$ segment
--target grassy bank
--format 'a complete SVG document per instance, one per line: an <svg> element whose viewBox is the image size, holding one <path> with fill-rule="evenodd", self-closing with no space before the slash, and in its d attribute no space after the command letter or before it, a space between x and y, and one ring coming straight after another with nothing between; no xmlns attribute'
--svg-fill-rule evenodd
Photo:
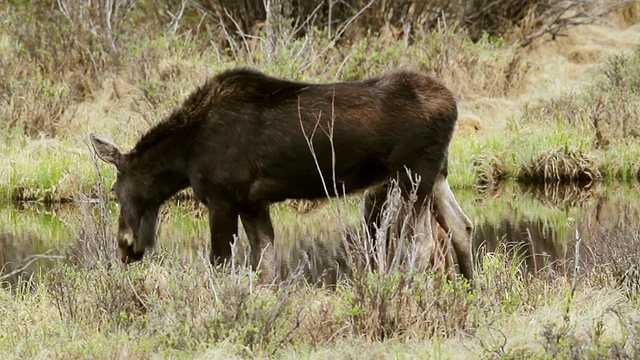
<svg viewBox="0 0 640 360"><path fill-rule="evenodd" d="M451 151L451 183L457 188L480 184L487 185L504 178L534 181L564 179L572 180L574 176L637 179L638 168L635 124L628 119L637 118L638 51L606 58L603 54L630 50L630 44L618 42L607 53L590 52L593 64L601 61L598 74L574 84L566 83L551 94L538 94L531 84L541 73L537 52L549 42L543 35L526 48L515 30L483 35L455 23L413 27L409 32L387 27L373 30L355 21L335 28L285 21L285 15L252 30L251 36L239 37L238 32L215 23L213 14L189 5L181 12L168 3L156 8L144 1L134 5L117 1L113 8L65 1L49 3L50 12L26 2L12 1L0 5L4 18L0 36L1 90L0 135L0 198L54 201L75 199L80 195L96 195L97 180L86 140L89 132L100 132L128 149L148 127L162 119L207 77L231 66L248 65L277 76L310 81L332 81L370 77L398 67L416 68L441 78L459 97L461 114ZM638 4L631 3L613 13L608 21L618 22L620 29L632 29L638 18ZM574 157L565 174L539 172L550 157L552 162ZM115 177L114 169L103 168L107 184ZM584 58L579 50L566 58L573 62Z"/></svg>
<svg viewBox="0 0 640 360"><path fill-rule="evenodd" d="M507 121L506 134L496 138L479 140L478 146L486 155L474 158L480 181L490 184L503 178L513 178L523 182L586 181L601 179L637 180L640 174L640 163L637 158L640 153L639 131L636 119L640 118L640 106L636 100L640 86L640 48L633 52L610 57L594 79L580 88L543 101L535 106L527 106L522 109L522 116Z"/></svg>
<svg viewBox="0 0 640 360"><path fill-rule="evenodd" d="M5 169L0 176L0 196L6 198L52 201L76 198L75 190L87 195L95 192L96 178L86 139L89 132L100 132L110 137L125 148L132 147L138 137L152 124L159 121L191 91L209 75L237 64L234 59L226 58L221 62L211 53L193 60L189 55L176 54L172 46L176 39L168 40L163 37L138 51L143 54L154 53L161 59L131 59L132 63L151 62L145 66L161 66L168 61L169 67L179 74L166 79L162 69L154 69L147 80L125 78L136 74L114 75L118 80L107 80L92 98L77 104L71 103L54 126L57 135L53 137L41 131L29 136L30 123L20 125L20 121L29 119L21 116L14 127L2 130L7 134L1 147L5 157L0 160L0 168ZM371 43L367 37L343 50L346 54L326 55L312 63L313 67L301 72L293 65L289 74L279 65L285 58L290 61L289 54L282 54L282 58L248 64L273 74L311 81L331 81L335 79L350 79L378 75L390 68L403 67L416 67L429 72L449 75L448 83L460 85L459 94L491 93L500 94L505 86L505 78L498 72L509 71L510 62L518 57L516 48L497 41L487 39L474 44L460 34L444 30L438 33L426 33L411 46L380 40ZM483 69L490 66L497 67L495 77L472 83L465 80L470 77L479 78ZM115 170L106 168L104 174L109 184L114 178ZM441 54L440 46L447 46L448 53L457 48L453 55ZM51 95L50 102L59 101L58 95ZM337 58L330 63L326 63L326 57ZM192 68L184 63L196 61ZM455 64L453 71L449 72L449 64ZM407 59L421 59L416 62ZM36 104L25 104L30 107Z"/></svg>

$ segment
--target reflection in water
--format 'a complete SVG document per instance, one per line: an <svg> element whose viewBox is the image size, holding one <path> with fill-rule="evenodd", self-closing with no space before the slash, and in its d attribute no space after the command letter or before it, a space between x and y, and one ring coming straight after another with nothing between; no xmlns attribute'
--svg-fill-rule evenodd
<svg viewBox="0 0 640 360"><path fill-rule="evenodd" d="M17 235L15 234L4 234L0 233L0 263L3 264L0 274L0 288L10 287L18 283L28 281L34 273L37 274L39 269L50 268L55 260L63 257L54 254L51 250L44 253L36 251L31 252L25 247L14 245L17 244L27 243L32 244L42 241L30 234Z"/></svg>
<svg viewBox="0 0 640 360"><path fill-rule="evenodd" d="M55 208L29 203L20 203L0 202L0 284L3 288L29 279L42 266L49 267L58 256L60 248L56 244L68 240L68 229L64 223L65 211L73 209L68 206L60 206Z"/></svg>
<svg viewBox="0 0 640 360"><path fill-rule="evenodd" d="M527 269L536 273L544 269L555 271L561 268L566 271L564 260L573 260L576 238L581 238L585 241L581 250L581 262L589 261L593 264L604 262L596 260L597 254L616 241L621 242L637 233L638 225L636 220L640 215L639 196L640 188L637 183L623 184L615 183L611 184L591 183L584 186L552 184L533 186L513 185L496 194L492 206L502 209L499 219L489 215L477 222L476 231L474 235L474 246L476 250L491 252L501 245L515 252L526 264Z"/></svg>
<svg viewBox="0 0 640 360"><path fill-rule="evenodd" d="M522 259L525 267L535 273L544 269L554 270L572 256L576 230L581 236L602 239L594 235L607 231L622 235L637 231L636 219L640 217L638 184L602 184L582 188L553 186L541 187L525 187L512 183L507 184L491 194L480 194L475 190L455 191L459 201L476 226L474 237L474 248L477 254L495 251L499 246L504 246ZM83 213L78 205L48 207L0 202L0 279L4 287L29 277L41 267L51 266L52 261L36 260L38 256L48 257L64 253L74 242L78 227L83 227ZM309 283L335 284L341 276L349 274L347 257L334 212L322 208L305 215L293 213L285 206L274 208L273 212L276 235L276 257L278 274L281 278L300 270ZM209 232L205 213L191 211L170 203L164 212L157 248L188 259L207 253ZM358 225L356 207L349 212L349 224ZM115 210L109 214L115 224Z"/></svg>
<svg viewBox="0 0 640 360"><path fill-rule="evenodd" d="M285 252L279 251L276 257L276 263L278 264L277 273L278 278L285 279L295 273L300 272L302 276L308 283L312 284L335 285L344 276L350 276L349 263L343 242L339 240L329 241L325 241L308 236L305 240L295 242L294 247ZM339 234L336 234L336 238L339 239Z"/></svg>
<svg viewBox="0 0 640 360"><path fill-rule="evenodd" d="M592 200L598 197L598 188L597 183L593 182L587 183L576 183L564 184L560 183L546 184L537 184L521 185L520 190L524 193L530 194L542 204L557 208L576 207L580 207Z"/></svg>
<svg viewBox="0 0 640 360"><path fill-rule="evenodd" d="M474 236L474 252L493 252L498 249L499 245L504 245L508 253L514 253L523 260L529 270L536 272L544 268L555 266L555 262L565 258L565 253L560 239L566 236L566 230L551 227L542 220L522 220L518 222L511 219L506 219L497 225L487 223L477 226Z"/></svg>

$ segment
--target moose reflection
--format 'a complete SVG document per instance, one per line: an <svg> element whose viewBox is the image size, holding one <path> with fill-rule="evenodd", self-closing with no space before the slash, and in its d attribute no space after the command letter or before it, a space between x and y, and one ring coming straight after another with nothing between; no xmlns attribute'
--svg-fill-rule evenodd
<svg viewBox="0 0 640 360"><path fill-rule="evenodd" d="M115 194L120 205L117 236L120 257L125 263L142 259L145 250L154 245L159 209L163 203L182 188L191 187L198 198L208 207L211 236L210 261L214 264L229 260L240 217L250 243L252 266L257 267L266 249L272 248L274 233L269 212L269 204L287 199L312 199L366 189L365 214L372 236L377 229L391 179L397 179L404 196L408 197L413 184L407 170L421 178L416 191L414 222L431 217L431 207L438 225L448 233L461 273L469 280L473 275L471 238L473 226L456 201L447 181L448 169L448 150L457 117L457 108L454 96L442 83L426 75L411 71L396 71L380 77L358 81L318 84L277 79L250 69L240 68L223 72L211 78L185 100L181 107L148 131L129 153L125 153L102 137L92 134L91 139L97 155L117 168Z"/></svg>

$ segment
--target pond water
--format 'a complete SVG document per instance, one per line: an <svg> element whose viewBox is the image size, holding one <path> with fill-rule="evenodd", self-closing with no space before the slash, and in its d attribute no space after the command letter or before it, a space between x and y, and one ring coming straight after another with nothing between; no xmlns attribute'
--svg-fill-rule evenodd
<svg viewBox="0 0 640 360"><path fill-rule="evenodd" d="M524 268L534 273L541 271L561 271L566 260L574 256L576 239L582 237L592 255L600 244L614 245L637 237L639 227L634 223L640 214L639 196L640 186L635 183L597 183L584 187L555 185L540 187L527 187L509 182L492 191L466 190L453 190L460 204L475 224L474 247L476 255L490 253L502 247L521 259ZM114 204L108 204L101 212L97 203L81 203L50 206L34 203L0 202L0 282L6 287L42 274L54 263L83 245L83 239L98 234L112 238L117 210ZM347 218L351 226L357 225L358 213L357 201L351 201L344 216L326 206L307 214L298 213L283 205L275 206L272 211L276 238L276 254L277 270L282 277L302 265L304 274L310 282L335 283L340 274L348 271L344 247L339 230L341 223L338 219ZM183 258L197 260L206 258L209 234L206 210L199 205L172 202L164 208L155 253L170 252ZM111 225L100 225L95 213L105 213ZM81 251L95 251L86 247Z"/></svg>

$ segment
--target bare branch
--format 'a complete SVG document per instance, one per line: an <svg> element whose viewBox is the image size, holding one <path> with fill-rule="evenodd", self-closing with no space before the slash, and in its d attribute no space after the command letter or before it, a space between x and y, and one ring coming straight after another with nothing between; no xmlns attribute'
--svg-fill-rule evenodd
<svg viewBox="0 0 640 360"><path fill-rule="evenodd" d="M38 260L45 259L50 260L59 259L63 259L63 256L55 255L48 255L48 252L43 254L37 254L31 255L25 258L21 263L18 268L10 272L0 276L0 282L10 278L15 275L22 273Z"/></svg>

